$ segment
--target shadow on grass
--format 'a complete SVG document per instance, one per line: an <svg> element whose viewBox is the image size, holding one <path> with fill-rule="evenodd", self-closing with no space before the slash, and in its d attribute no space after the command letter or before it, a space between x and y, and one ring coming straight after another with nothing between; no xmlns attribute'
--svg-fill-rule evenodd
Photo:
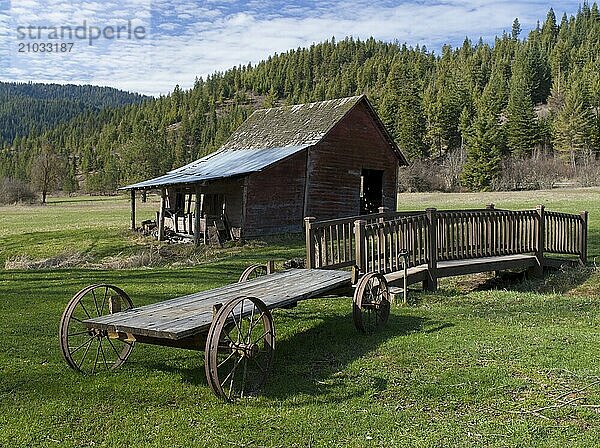
<svg viewBox="0 0 600 448"><path fill-rule="evenodd" d="M564 294L584 284L594 273L595 269L590 267L566 266L566 265L558 269L548 269L544 274L544 278L537 278L529 276L527 272L502 272L478 285L476 290L500 289L521 292L552 293Z"/></svg>
<svg viewBox="0 0 600 448"><path fill-rule="evenodd" d="M548 268L541 279L529 275L527 271L505 271L499 272L495 275L487 273L468 275L447 279L446 284L442 284L436 295L442 295L449 294L453 295L473 291L480 291L501 290L519 292L530 292L544 294L565 294L576 289L589 281L596 271L595 267L568 266L566 265L560 268Z"/></svg>
<svg viewBox="0 0 600 448"><path fill-rule="evenodd" d="M277 339L274 366L263 392L264 396L275 399L292 399L293 403L298 405L307 401L345 402L356 396L362 396L369 390L381 391L387 389L387 380L376 375L363 375L348 368L354 362L364 357L372 357L376 363L379 347L391 338L401 337L413 333L434 333L453 326L452 323L434 321L426 318L406 315L391 315L385 328L379 332L371 335L365 335L357 332L352 323L351 315L323 315L314 311L300 310L296 311L280 310L275 315L275 326L283 329L283 336ZM137 361L137 367L179 375L184 382L197 386L207 386L203 361L193 367L178 366L178 357L170 359L168 364L154 361ZM296 331L297 328L305 327L307 322L311 324L309 328ZM181 357L192 356L185 353Z"/></svg>

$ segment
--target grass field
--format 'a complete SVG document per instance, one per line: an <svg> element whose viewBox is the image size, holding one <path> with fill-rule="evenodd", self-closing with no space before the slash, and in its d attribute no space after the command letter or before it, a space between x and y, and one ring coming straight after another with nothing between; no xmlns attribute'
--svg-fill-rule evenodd
<svg viewBox="0 0 600 448"><path fill-rule="evenodd" d="M437 294L413 293L414 305L394 308L386 329L370 338L357 334L351 322L350 298L326 298L302 303L295 309L274 311L277 343L275 369L262 396L229 406L215 399L205 382L202 352L137 345L127 363L117 372L88 377L72 373L61 358L57 337L58 322L67 300L78 290L90 283L106 281L124 288L138 306L235 281L245 265L273 258L281 260L302 254L302 241L284 237L267 246L257 243L200 254L195 266L178 266L171 257L158 267L108 270L99 268L107 258L127 257L156 244L127 233L128 201L117 198L77 198L51 201L47 207L0 207L0 264L24 256L34 261L68 252L85 253L95 268L0 270L0 447L61 446L208 446L327 446L378 447L401 446L596 446L600 436L600 367L597 361L600 342L600 278L593 268L552 274L543 281L522 284L494 283L485 275L443 280ZM400 194L400 209L473 207L492 202L503 208L531 207L542 202L550 209L569 212L590 211L590 261L600 254L600 189L478 194ZM152 216L154 204L147 204L140 213ZM171 256L193 257L188 248Z"/></svg>

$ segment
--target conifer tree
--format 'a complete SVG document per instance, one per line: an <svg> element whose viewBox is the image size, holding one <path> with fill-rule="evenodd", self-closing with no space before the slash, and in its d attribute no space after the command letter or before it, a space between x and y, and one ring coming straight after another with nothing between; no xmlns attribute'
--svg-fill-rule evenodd
<svg viewBox="0 0 600 448"><path fill-rule="evenodd" d="M476 115L470 129L466 132L465 139L465 145L467 154L467 158L461 176L462 184L471 191L482 191L489 190L495 177L499 174L500 170L501 157L500 144L501 139L498 124L498 119L489 106L486 100L482 99L478 105Z"/></svg>
<svg viewBox="0 0 600 448"><path fill-rule="evenodd" d="M519 36L522 30L521 27L520 23L518 19L519 18L515 18L512 25L511 37L516 40Z"/></svg>
<svg viewBox="0 0 600 448"><path fill-rule="evenodd" d="M591 145L594 130L593 123L593 114L587 102L586 95L587 90L581 79L575 79L564 96L564 103L556 115L553 128L553 142L555 150L568 162L574 172L576 169L576 163L579 158L583 158L591 156L593 149Z"/></svg>
<svg viewBox="0 0 600 448"><path fill-rule="evenodd" d="M509 100L506 113L507 115L506 127L507 145L511 154L516 157L524 157L531 154L538 139L536 125L536 120L530 95L524 78L515 77L511 80Z"/></svg>
<svg viewBox="0 0 600 448"><path fill-rule="evenodd" d="M421 96L421 92L417 75L411 69L401 62L397 62L392 68L386 86L386 90L383 97L381 111L382 119L391 133L399 147L410 160L417 160L426 156L426 147L424 140L426 129L426 125Z"/></svg>

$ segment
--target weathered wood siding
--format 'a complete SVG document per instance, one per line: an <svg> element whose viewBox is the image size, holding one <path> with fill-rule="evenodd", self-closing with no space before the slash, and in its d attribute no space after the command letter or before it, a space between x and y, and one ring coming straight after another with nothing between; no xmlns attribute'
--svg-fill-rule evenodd
<svg viewBox="0 0 600 448"><path fill-rule="evenodd" d="M205 186L201 187L201 191L206 195L211 194L217 194L224 195L225 199L225 212L231 226L234 227L241 227L242 221L243 184L243 179L225 179L214 181Z"/></svg>
<svg viewBox="0 0 600 448"><path fill-rule="evenodd" d="M246 205L243 234L247 237L292 232L302 232L303 222L306 163L306 150L301 152L263 171L252 174L247 178Z"/></svg>
<svg viewBox="0 0 600 448"><path fill-rule="evenodd" d="M322 142L310 150L308 166L308 198L306 215L315 217L320 220L356 215L359 214L361 169L383 170L383 205L392 210L396 210L396 187L398 162L391 148L373 120L367 108L363 103L359 103L345 118L336 125Z"/></svg>

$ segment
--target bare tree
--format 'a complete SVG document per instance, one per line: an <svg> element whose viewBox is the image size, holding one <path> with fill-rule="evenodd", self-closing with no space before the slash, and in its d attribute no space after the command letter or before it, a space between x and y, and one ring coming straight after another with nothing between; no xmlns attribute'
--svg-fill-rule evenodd
<svg viewBox="0 0 600 448"><path fill-rule="evenodd" d="M42 204L46 203L47 194L56 190L62 183L64 175L64 166L63 159L50 146L44 145L41 152L34 158L31 168L31 179L33 187L42 194Z"/></svg>

